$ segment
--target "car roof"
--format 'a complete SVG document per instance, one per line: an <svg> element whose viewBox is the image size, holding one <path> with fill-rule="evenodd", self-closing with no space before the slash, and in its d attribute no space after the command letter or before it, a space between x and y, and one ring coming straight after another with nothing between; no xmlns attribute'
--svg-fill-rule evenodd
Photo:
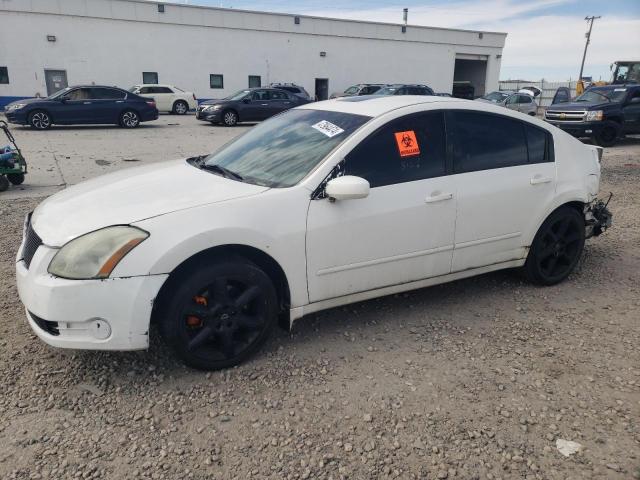
<svg viewBox="0 0 640 480"><path fill-rule="evenodd" d="M133 86L136 87L173 87L173 85L165 84L137 84Z"/></svg>
<svg viewBox="0 0 640 480"><path fill-rule="evenodd" d="M71 85L73 86L64 87L69 89L78 88L113 88L121 90L125 90L122 88L117 86L109 85Z"/></svg>
<svg viewBox="0 0 640 480"><path fill-rule="evenodd" d="M447 97L412 95L386 96L382 95L364 95L366 96L346 97L341 97L334 99L307 104L297 108L340 112L375 117L394 110L401 108L419 104L429 104L442 103L451 106L452 103L464 102L468 102L477 106L477 102Z"/></svg>

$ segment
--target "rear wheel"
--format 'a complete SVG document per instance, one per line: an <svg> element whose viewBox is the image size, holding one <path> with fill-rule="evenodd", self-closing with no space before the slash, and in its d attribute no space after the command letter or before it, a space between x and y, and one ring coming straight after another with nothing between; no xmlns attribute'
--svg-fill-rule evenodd
<svg viewBox="0 0 640 480"><path fill-rule="evenodd" d="M4 192L5 191L9 188L10 184L9 180L3 175L0 175L0 192Z"/></svg>
<svg viewBox="0 0 640 480"><path fill-rule="evenodd" d="M139 117L138 113L132 110L125 110L120 116L119 122L122 127L127 128L135 128L139 125L140 121L140 117Z"/></svg>
<svg viewBox="0 0 640 480"><path fill-rule="evenodd" d="M177 100L174 104L172 110L174 114L180 115L184 115L188 112L189 108L188 104L183 100Z"/></svg>
<svg viewBox="0 0 640 480"><path fill-rule="evenodd" d="M31 113L28 118L29 125L33 128L39 130L45 130L51 127L51 119L48 113L42 110L38 110Z"/></svg>
<svg viewBox="0 0 640 480"><path fill-rule="evenodd" d="M197 369L214 370L235 366L251 356L267 339L277 322L277 295L270 278L256 265L241 258L234 258L207 265L183 275L170 291L171 298L166 299L162 308L163 316L160 320L161 331L166 341L186 364Z"/></svg>
<svg viewBox="0 0 640 480"><path fill-rule="evenodd" d="M551 285L561 282L571 273L577 264L582 253L585 241L585 224L583 215L574 208L566 206L556 210L547 218L540 228L532 244L524 267L528 278L535 283L543 285Z"/></svg>
<svg viewBox="0 0 640 480"><path fill-rule="evenodd" d="M228 110L224 112L222 117L224 126L230 126L228 127L235 126L238 122L238 116L236 112L232 110Z"/></svg>
<svg viewBox="0 0 640 480"><path fill-rule="evenodd" d="M606 125L600 129L600 130L594 137L595 142L602 147L610 147L616 144L618 134L618 129L612 125Z"/></svg>
<svg viewBox="0 0 640 480"><path fill-rule="evenodd" d="M23 183L25 179L25 177L24 173L14 173L10 174L7 174L7 178L11 184L15 185L19 185Z"/></svg>

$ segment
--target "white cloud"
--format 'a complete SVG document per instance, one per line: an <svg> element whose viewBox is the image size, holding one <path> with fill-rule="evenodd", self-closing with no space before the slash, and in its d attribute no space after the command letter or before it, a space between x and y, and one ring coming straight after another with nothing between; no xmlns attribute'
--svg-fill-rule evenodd
<svg viewBox="0 0 640 480"><path fill-rule="evenodd" d="M470 0L448 4L444 7L412 7L409 12L409 24L442 27L480 29L508 33L502 61L503 77L528 77L532 79L545 78L551 80L564 80L578 77L587 28L587 24L581 15L536 15L537 11L569 2L565 0L547 0L523 3L510 0ZM616 60L637 59L640 52L640 18L626 18L615 16L604 16L595 22L585 65L585 75L609 79L609 64ZM390 7L362 11L325 9L306 13L321 16L396 23L401 23L402 9L398 7Z"/></svg>

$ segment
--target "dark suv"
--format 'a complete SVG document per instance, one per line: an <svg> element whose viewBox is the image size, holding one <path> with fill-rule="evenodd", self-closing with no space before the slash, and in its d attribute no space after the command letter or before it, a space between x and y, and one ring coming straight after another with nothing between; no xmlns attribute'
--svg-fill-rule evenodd
<svg viewBox="0 0 640 480"><path fill-rule="evenodd" d="M293 83L271 83L269 87L284 90L297 96L309 102L313 100L304 87L297 85Z"/></svg>
<svg viewBox="0 0 640 480"><path fill-rule="evenodd" d="M553 104L545 111L545 120L550 123L577 137L589 137L599 145L605 147L613 146L619 138L627 134L640 134L640 85L636 84L630 85L615 85L591 87L572 101L559 103L556 96Z"/></svg>
<svg viewBox="0 0 640 480"><path fill-rule="evenodd" d="M434 95L434 91L429 87L425 85L413 84L391 84L393 85L388 85L378 90L374 95Z"/></svg>
<svg viewBox="0 0 640 480"><path fill-rule="evenodd" d="M119 88L107 86L88 85L65 88L46 98L25 99L13 102L5 106L5 114L9 122L14 123L28 125L37 130L46 130L53 124L67 125L78 124L118 124L125 128L136 128L141 122L155 120L159 117L155 101L149 98L145 98Z"/></svg>
<svg viewBox="0 0 640 480"><path fill-rule="evenodd" d="M240 122L264 120L283 111L310 102L289 92L280 89L259 87L241 90L226 98L218 100L210 100L200 103L196 110L196 119L213 123L221 123L227 126L233 126Z"/></svg>

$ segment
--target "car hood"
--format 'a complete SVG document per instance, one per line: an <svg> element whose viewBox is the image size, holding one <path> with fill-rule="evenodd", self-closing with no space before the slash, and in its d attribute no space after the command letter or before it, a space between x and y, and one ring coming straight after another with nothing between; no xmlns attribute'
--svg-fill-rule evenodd
<svg viewBox="0 0 640 480"><path fill-rule="evenodd" d="M47 99L43 98L24 98L26 99L18 100L8 103L5 107L5 108L15 104L30 104L44 101Z"/></svg>
<svg viewBox="0 0 640 480"><path fill-rule="evenodd" d="M40 204L33 213L31 221L34 229L46 245L58 247L81 235L107 226L128 224L176 211L258 194L270 188L231 180L199 169L182 159L143 167L125 169L72 186L50 197Z"/></svg>
<svg viewBox="0 0 640 480"><path fill-rule="evenodd" d="M568 111L580 111L589 110L608 107L614 104L607 102L565 102L551 105L548 109Z"/></svg>

